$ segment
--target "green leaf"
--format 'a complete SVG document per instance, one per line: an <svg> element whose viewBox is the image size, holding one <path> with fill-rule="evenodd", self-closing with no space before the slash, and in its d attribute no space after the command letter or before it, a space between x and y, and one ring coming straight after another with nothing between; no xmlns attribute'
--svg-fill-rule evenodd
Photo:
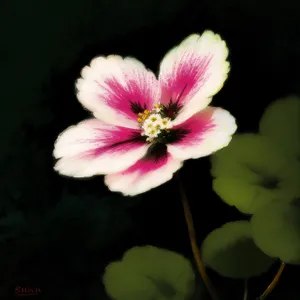
<svg viewBox="0 0 300 300"><path fill-rule="evenodd" d="M194 275L192 267L189 261L178 253L148 245L149 246L135 247L127 251L124 255L121 261L111 263L106 267L103 279L107 294L114 299L121 300L153 300L165 300L169 299L176 300L181 300L188 299L194 291Z"/></svg>
<svg viewBox="0 0 300 300"><path fill-rule="evenodd" d="M300 159L300 98L295 96L291 96L272 102L266 109L260 121L259 128L261 134L266 136L270 138L274 142L278 148L282 150L288 155L292 157Z"/></svg>
<svg viewBox="0 0 300 300"><path fill-rule="evenodd" d="M296 264L300 264L300 200L298 199L289 203L281 202L276 202L270 203L260 208L252 218L251 221L254 241L259 248L268 255L274 257L278 258L287 263Z"/></svg>
<svg viewBox="0 0 300 300"><path fill-rule="evenodd" d="M204 241L202 247L202 251L203 259L206 265L213 269L221 275L227 277L239 279L244 279L260 275L262 273L268 270L274 261L273 259L263 253L253 242L250 223L247 221L236 221L227 223L221 227L211 232Z"/></svg>
<svg viewBox="0 0 300 300"><path fill-rule="evenodd" d="M253 214L257 209L279 197L278 194L282 190L268 189L261 186L245 182L243 179L227 178L217 178L213 180L213 189L221 198L224 202L231 206L235 206L240 212L247 214Z"/></svg>
<svg viewBox="0 0 300 300"><path fill-rule="evenodd" d="M215 153L211 158L212 164L212 168L211 172L214 177L242 178L246 181L253 183L260 183L263 177L272 177L278 175L285 167L288 163L287 158L279 151L274 146L269 140L268 138L255 134L236 134L233 138L230 144L225 148Z"/></svg>
<svg viewBox="0 0 300 300"><path fill-rule="evenodd" d="M287 157L273 145L267 137L262 136L255 134L242 134L234 136L229 146L216 153L212 158L212 168L211 173L216 178L213 182L213 190L228 204L234 206L243 213L252 214L260 207L275 199L280 199L288 201L300 196L300 164L297 162L289 161Z"/></svg>

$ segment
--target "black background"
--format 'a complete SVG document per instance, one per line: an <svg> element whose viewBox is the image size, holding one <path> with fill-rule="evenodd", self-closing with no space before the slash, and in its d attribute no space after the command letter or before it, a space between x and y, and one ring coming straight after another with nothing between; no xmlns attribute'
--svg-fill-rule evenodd
<svg viewBox="0 0 300 300"><path fill-rule="evenodd" d="M57 0L49 1L27 0L6 0L0 4L1 60L1 150L0 253L0 299L18 299L14 294L16 286L41 288L41 294L31 299L106 299L101 280L103 270L109 262L119 259L126 250L136 245L149 244L174 250L192 259L186 228L176 182L172 180L164 185L135 198L126 198L108 191L101 177L84 180L60 177L53 170L52 149L57 135L67 127L89 116L76 99L74 91L74 81L78 78L81 68L97 55L121 54L133 56L140 60L149 68L157 72L160 61L166 52L191 33L202 33L206 28L217 32L226 40L230 53L231 73L222 90L214 97L213 105L223 107L231 112L237 119L239 132L256 131L259 120L266 106L277 98L300 93L300 2L289 0L280 2L267 0L201 0L197 1L169 0L130 0L126 1L92 0ZM212 190L209 157L204 159L187 161L180 173L183 179L191 205L199 242L211 231L226 222L245 218L235 209L226 205ZM299 268L288 266L283 275L279 285L268 299L300 300L299 281ZM243 299L243 282L223 278L210 271L213 280L225 299ZM254 297L261 293L270 281L278 266L274 266L268 273L259 278L250 281L250 295Z"/></svg>

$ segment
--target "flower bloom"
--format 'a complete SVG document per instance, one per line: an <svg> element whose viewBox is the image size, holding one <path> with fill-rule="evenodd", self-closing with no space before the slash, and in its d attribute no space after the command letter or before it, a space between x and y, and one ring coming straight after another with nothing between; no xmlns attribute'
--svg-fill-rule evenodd
<svg viewBox="0 0 300 300"><path fill-rule="evenodd" d="M220 90L229 73L228 50L225 43L219 36L210 31L206 31L201 35L193 34L167 53L161 62L158 79L142 63L131 57L122 58L116 55L94 58L89 65L83 68L80 79L76 81L77 96L82 105L93 113L94 118L85 120L78 124L70 127L60 134L55 144L54 157L58 160L54 169L61 174L78 178L104 174L106 184L111 191L116 191L131 196L139 194L158 186L170 180L178 169L182 167L184 160L206 156L228 145L237 127L233 116L225 109L209 106L213 95Z"/></svg>

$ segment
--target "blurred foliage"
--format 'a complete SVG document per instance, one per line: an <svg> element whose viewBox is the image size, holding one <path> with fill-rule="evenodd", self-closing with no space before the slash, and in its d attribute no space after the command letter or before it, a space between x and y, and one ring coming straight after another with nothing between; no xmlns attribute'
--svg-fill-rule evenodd
<svg viewBox="0 0 300 300"><path fill-rule="evenodd" d="M166 300L168 299L177 300L192 299L189 297L193 296L195 285L195 277L192 266L188 260L179 254L165 249L161 249L153 246L144 246L142 247L135 247L127 251L124 255L121 261L111 263L106 267L103 281L107 292L113 299L122 300L134 300L149 299Z"/></svg>
<svg viewBox="0 0 300 300"><path fill-rule="evenodd" d="M204 241L202 245L202 255L205 264L223 276L238 279L247 279L251 277L258 276L267 271L274 262L274 259L264 254L261 250L257 248L253 241L250 223L247 221L236 221L227 223L211 232Z"/></svg>
<svg viewBox="0 0 300 300"><path fill-rule="evenodd" d="M300 162L300 98L296 96L291 96L272 102L266 109L260 121L259 126L259 130L261 134L266 136L271 139L274 144L279 149L283 151L289 158L294 159L298 159Z"/></svg>
<svg viewBox="0 0 300 300"><path fill-rule="evenodd" d="M252 214L261 206L277 198L283 199L287 201L291 200L300 195L300 188L298 183L300 180L300 171L299 164L290 160L283 154L270 142L268 138L257 134L237 134L233 138L229 146L213 155L211 159L212 163L211 173L215 178L213 181L213 189L227 204L236 206L242 213Z"/></svg>
<svg viewBox="0 0 300 300"><path fill-rule="evenodd" d="M234 136L229 146L214 154L211 158L212 166L211 173L215 178L213 181L213 189L227 204L236 206L242 213L253 214L257 209L275 199L281 199L286 201L290 201L300 196L300 183L299 139L300 115L299 98L293 97L286 97L288 98L276 101L268 106L260 122L260 130L261 134L238 134Z"/></svg>
<svg viewBox="0 0 300 300"><path fill-rule="evenodd" d="M278 201L272 202L260 208L253 216L251 220L254 241L259 248L265 253L273 257L280 258L283 262L293 264L300 264L300 199L297 199L289 203Z"/></svg>
<svg viewBox="0 0 300 300"><path fill-rule="evenodd" d="M251 222L247 224L247 231L251 241L251 246L247 245L246 238L236 248L242 253L251 257L246 259L233 251L229 252L231 256L224 256L228 253L223 251L222 243L228 243L228 249L232 248L235 244L233 240L221 231L226 225L210 233L203 244L204 258L208 265L222 275L236 278L238 277L234 272L230 273L233 267L231 260L237 260L238 269L251 271L256 265L252 261L251 249L261 250L260 256L265 258L271 263L270 257L292 264L299 264L300 242L299 220L300 174L299 148L300 108L299 97L291 96L273 102L266 109L259 122L259 133L247 133L235 135L228 147L218 152L211 157L212 166L211 171L213 178L213 189L221 198L224 202L235 207L245 214L253 214ZM263 268L264 264L258 266Z"/></svg>

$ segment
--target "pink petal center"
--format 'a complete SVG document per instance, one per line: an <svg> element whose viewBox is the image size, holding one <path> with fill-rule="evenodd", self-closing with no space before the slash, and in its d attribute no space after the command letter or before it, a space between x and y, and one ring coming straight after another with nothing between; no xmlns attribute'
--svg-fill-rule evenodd
<svg viewBox="0 0 300 300"><path fill-rule="evenodd" d="M82 142L87 143L91 143L91 149L81 154L80 153L80 157L86 159L93 159L100 156L104 154L117 155L123 154L130 151L137 149L146 143L139 130L134 130L127 128L120 128L109 129L103 130L104 129L99 130L99 135L96 134L95 139L86 141L82 140ZM100 145L93 148L92 145Z"/></svg>
<svg viewBox="0 0 300 300"><path fill-rule="evenodd" d="M194 53L187 53L183 55L183 59L173 66L171 74L166 78L162 82L162 103L177 102L181 106L193 96L206 82L210 75L208 71L212 56L200 57Z"/></svg>
<svg viewBox="0 0 300 300"><path fill-rule="evenodd" d="M149 103L153 103L153 99L150 99L151 95L150 89L142 86L135 80L129 79L126 87L119 83L116 78L112 77L105 80L105 84L101 85L97 80L96 82L99 87L106 92L105 102L109 106L115 110L119 111L126 115L130 118L136 118L136 115L140 112L142 112L148 108ZM102 99L102 95L98 96Z"/></svg>

